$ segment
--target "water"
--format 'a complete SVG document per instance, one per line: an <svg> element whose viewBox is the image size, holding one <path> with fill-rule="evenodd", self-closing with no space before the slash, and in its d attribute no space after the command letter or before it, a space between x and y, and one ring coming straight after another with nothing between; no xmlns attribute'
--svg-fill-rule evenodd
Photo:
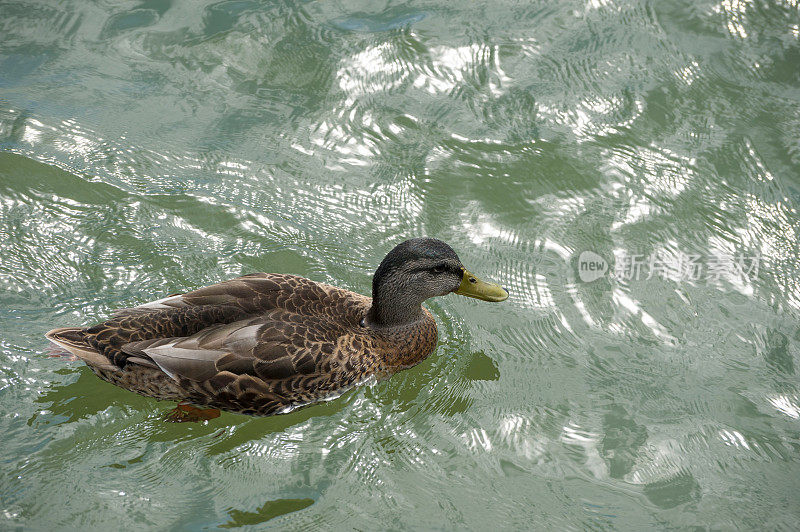
<svg viewBox="0 0 800 532"><path fill-rule="evenodd" d="M0 528L67 529L266 527L298 529L489 529L797 528L800 516L800 286L798 279L800 177L800 9L796 1L522 2L171 2L7 1L0 3L0 522ZM161 418L171 406L104 384L80 364L47 358L42 334L54 326L94 323L119 308L255 271L292 272L367 294L376 263L400 239L420 235L438 236L453 245L468 268L511 289L510 300L494 305L451 296L428 302L440 325L440 347L427 361L408 371L329 402L270 419L226 414L205 424L166 424ZM583 281L589 262L606 271L601 278Z"/></svg>

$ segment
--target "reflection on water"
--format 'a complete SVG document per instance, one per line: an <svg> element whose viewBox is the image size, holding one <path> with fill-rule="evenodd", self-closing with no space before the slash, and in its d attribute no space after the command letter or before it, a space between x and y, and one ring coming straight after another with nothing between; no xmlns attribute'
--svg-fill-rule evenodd
<svg viewBox="0 0 800 532"><path fill-rule="evenodd" d="M242 511L232 509L228 512L231 518L229 522L219 525L219 528L236 528L248 525L257 525L279 516L306 508L314 503L313 499L280 499L282 500L268 501L254 512Z"/></svg>
<svg viewBox="0 0 800 532"><path fill-rule="evenodd" d="M258 525L299 528L529 528L533 519L540 528L794 528L796 523L800 404L796 370L800 342L798 278L800 171L797 2L626 2L599 0L539 3L376 3L206 1L189 10L169 1L106 5L74 2L6 2L0 9L0 409L1 430L0 521L10 526L198 528ZM90 324L114 309L254 271L292 272L366 293L376 264L398 239L425 234L448 240L471 269L510 288L506 304L491 307L453 296L429 301L440 325L440 348L413 370L284 416L261 419L228 414L204 426L163 424L165 405L101 383L88 369L44 356L42 333L57 324ZM759 257L758 271L725 270L708 279L662 268L658 275L614 276L614 263L634 255L674 261L682 257ZM609 263L608 274L586 283L578 274L578 257L587 250Z"/></svg>

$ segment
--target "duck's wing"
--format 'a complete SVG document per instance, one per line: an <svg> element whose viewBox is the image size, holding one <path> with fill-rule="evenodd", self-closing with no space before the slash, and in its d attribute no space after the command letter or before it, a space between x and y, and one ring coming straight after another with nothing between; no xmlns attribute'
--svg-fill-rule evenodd
<svg viewBox="0 0 800 532"><path fill-rule="evenodd" d="M369 369L370 356L353 356L368 351L359 337L349 328L324 316L299 314L282 309L275 309L262 315L230 323L211 326L191 336L155 339L129 343L121 348L129 357L126 362L156 367L185 387L195 384L215 396L229 394L268 397L284 406L295 403L311 401L354 383Z"/></svg>
<svg viewBox="0 0 800 532"><path fill-rule="evenodd" d="M325 304L331 293L339 289L298 276L285 274L254 273L181 294L176 294L132 308L123 309L116 312L116 316L134 315L159 311L181 309L192 307L234 307L240 309L245 313L252 313L269 310L279 307L295 312L316 311L320 306Z"/></svg>

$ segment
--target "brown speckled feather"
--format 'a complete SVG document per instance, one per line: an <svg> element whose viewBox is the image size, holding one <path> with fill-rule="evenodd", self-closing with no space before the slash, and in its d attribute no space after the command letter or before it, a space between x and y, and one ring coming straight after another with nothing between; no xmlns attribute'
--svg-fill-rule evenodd
<svg viewBox="0 0 800 532"><path fill-rule="evenodd" d="M259 273L242 277L118 312L109 320L93 327L55 329L46 336L84 360L101 379L141 394L161 399L184 401L247 414L271 415L338 393L371 376L384 376L418 363L434 350L437 338L436 324L427 310L420 321L398 328L379 329L363 327L361 323L371 304L371 298L293 275Z"/></svg>

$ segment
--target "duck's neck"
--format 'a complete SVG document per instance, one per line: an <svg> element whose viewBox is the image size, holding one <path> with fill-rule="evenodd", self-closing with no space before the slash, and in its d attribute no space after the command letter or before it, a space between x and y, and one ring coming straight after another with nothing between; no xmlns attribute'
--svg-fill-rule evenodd
<svg viewBox="0 0 800 532"><path fill-rule="evenodd" d="M418 321L425 316L421 305L422 300L394 285L381 284L377 286L374 282L373 286L372 303L365 320L368 326L379 327L388 327L405 325Z"/></svg>

